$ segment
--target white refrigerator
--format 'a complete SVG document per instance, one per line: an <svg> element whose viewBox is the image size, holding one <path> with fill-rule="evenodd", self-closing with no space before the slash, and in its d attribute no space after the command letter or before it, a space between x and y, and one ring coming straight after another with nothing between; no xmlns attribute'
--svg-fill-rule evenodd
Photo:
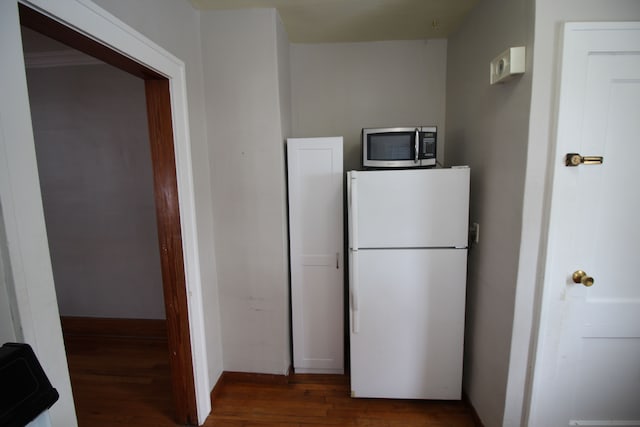
<svg viewBox="0 0 640 427"><path fill-rule="evenodd" d="M351 392L354 397L425 399L461 399L461 390L468 232L469 186L470 169L466 167L451 168L379 171L351 171L347 174L349 221L349 276L350 350Z"/></svg>

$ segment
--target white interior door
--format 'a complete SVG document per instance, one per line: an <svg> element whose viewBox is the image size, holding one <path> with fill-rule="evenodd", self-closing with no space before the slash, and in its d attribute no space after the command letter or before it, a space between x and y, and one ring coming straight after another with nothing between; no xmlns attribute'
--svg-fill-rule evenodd
<svg viewBox="0 0 640 427"><path fill-rule="evenodd" d="M640 184L640 27L640 23L592 24L566 24L562 69L560 101L545 284L529 422L531 426L549 427L574 425L589 426L640 426L640 279L634 268L640 260ZM603 164L565 166L565 154L572 152L603 157ZM594 283L573 283L573 272L581 269L594 279Z"/></svg>
<svg viewBox="0 0 640 427"><path fill-rule="evenodd" d="M294 368L297 373L344 373L344 316L343 213L343 166L342 137L326 138L290 138L287 143L288 157L289 213L290 239L292 320Z"/></svg>

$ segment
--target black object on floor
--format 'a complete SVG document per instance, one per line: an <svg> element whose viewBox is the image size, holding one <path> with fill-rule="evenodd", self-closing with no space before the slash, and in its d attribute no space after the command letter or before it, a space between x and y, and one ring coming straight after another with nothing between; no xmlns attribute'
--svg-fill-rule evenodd
<svg viewBox="0 0 640 427"><path fill-rule="evenodd" d="M22 427L35 419L44 411L51 407L60 398L57 390L53 388L32 349L28 344L16 343L5 343L0 349L0 426L7 427Z"/></svg>

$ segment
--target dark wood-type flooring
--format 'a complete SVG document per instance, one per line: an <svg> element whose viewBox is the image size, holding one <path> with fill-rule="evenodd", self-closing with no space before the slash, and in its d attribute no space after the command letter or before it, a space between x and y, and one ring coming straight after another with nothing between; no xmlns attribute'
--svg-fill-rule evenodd
<svg viewBox="0 0 640 427"><path fill-rule="evenodd" d="M348 376L292 375L288 381L257 381L251 376L225 374L224 380L218 388L212 411L205 423L205 427L224 426L234 427L297 426L395 426L476 427L472 411L466 403L455 401L421 401L378 399L353 399L349 397L350 390ZM178 426L172 420L172 400L166 341L154 339L76 336L66 336L65 340L78 419L80 427L173 427Z"/></svg>
<svg viewBox="0 0 640 427"><path fill-rule="evenodd" d="M207 421L206 426L246 427L251 426L370 426L383 427L396 426L469 427L476 426L472 412L468 405L460 401L431 401L376 399L350 399L349 377L342 376L294 375L288 384L276 384L243 382L235 379L224 381L221 389L214 402L213 410Z"/></svg>
<svg viewBox="0 0 640 427"><path fill-rule="evenodd" d="M85 336L65 336L65 343L77 416L79 427L122 427L126 426L155 427L175 427L173 420L173 402L171 390L167 341L159 339L99 337Z"/></svg>

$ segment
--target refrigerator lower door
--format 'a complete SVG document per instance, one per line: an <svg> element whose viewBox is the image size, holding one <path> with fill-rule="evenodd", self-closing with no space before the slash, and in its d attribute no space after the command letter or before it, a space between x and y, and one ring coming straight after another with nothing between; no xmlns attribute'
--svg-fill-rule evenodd
<svg viewBox="0 0 640 427"><path fill-rule="evenodd" d="M461 399L466 269L466 249L381 249L358 251L357 330L350 328L351 386L353 397L427 399Z"/></svg>
<svg viewBox="0 0 640 427"><path fill-rule="evenodd" d="M359 300L358 296L359 278L359 272L358 265L359 255L357 250L349 250L349 300L350 322L350 327L351 333L358 333L359 329L359 306L358 304Z"/></svg>

